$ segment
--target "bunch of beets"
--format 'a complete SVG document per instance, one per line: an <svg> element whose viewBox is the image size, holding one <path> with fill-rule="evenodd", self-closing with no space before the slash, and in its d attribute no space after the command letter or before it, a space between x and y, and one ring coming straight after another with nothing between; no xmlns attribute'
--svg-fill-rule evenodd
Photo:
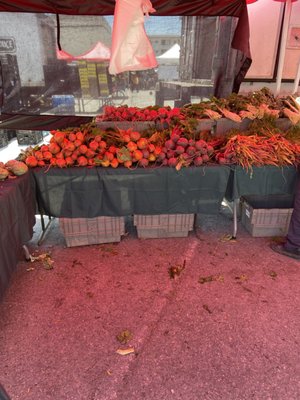
<svg viewBox="0 0 300 400"><path fill-rule="evenodd" d="M181 127L176 126L164 141L154 141L150 138L142 137L140 133L131 129L125 130L120 130L113 138L105 133L94 135L81 130L67 131L51 131L52 136L49 144L44 144L28 151L25 155L25 162L28 167L42 167L48 165L55 167L63 168L73 166L94 166L111 167L116 168L120 165L129 168L133 166L142 167L147 167L150 163L174 167L178 167L192 165L199 166L209 161L215 151L205 140L198 140L188 139L183 136Z"/></svg>

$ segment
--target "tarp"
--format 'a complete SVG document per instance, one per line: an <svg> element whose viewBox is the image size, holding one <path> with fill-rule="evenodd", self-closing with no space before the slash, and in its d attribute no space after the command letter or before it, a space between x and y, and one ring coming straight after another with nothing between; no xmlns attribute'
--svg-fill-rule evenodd
<svg viewBox="0 0 300 400"><path fill-rule="evenodd" d="M51 13L57 14L80 15L114 15L115 0L89 0L91 1L81 0L0 0L0 11L13 12ZM187 0L183 1L173 0L153 0L152 4L157 11L156 15L195 15L218 16L222 15L239 17L246 6L246 0L213 0L209 1L205 0Z"/></svg>
<svg viewBox="0 0 300 400"><path fill-rule="evenodd" d="M251 63L251 58L249 46L249 27L246 0L187 0L183 1L173 0L153 0L152 4L158 16L200 16L217 16L228 16L237 18L237 23L232 42L229 39L229 46L239 51L237 58L232 62L236 64L231 68L234 81L233 86L224 89L222 85L223 80L228 78L225 71L225 67L221 67L215 78L216 84L215 96L223 96L224 91L233 91L237 92ZM46 13L70 15L114 15L115 0L41 0L0 0L0 12L23 13ZM74 75L75 69L69 66L66 72L63 61L59 66L63 77L47 81L45 87L49 91L45 93L49 98L49 92L56 94L72 94L76 81L80 91L83 87L83 83L88 79L92 81L92 77L84 74L92 74L91 70L87 71L82 68L79 72L79 78ZM0 105L2 110L1 120L5 120L9 114L8 119L16 128L23 129L22 124L25 113L36 114L35 109L31 111L35 106L35 100L30 102L30 111L20 109L20 100L16 99L16 104L11 102L7 108L2 107L8 99L3 96L6 81L8 76L0 73L0 80L5 80L4 84L0 84ZM49 76L57 77L58 64L51 64L42 66ZM91 60L98 60L98 49L93 49L92 54L89 52L82 55ZM73 59L72 55L62 50L58 55L60 59L67 61ZM37 91L34 95L33 99L43 100L43 93ZM72 127L78 121L76 115L71 122L69 115L66 120ZM98 74L102 74L101 78L106 79L106 72L99 69ZM20 116L20 122L17 121L18 110L24 114ZM32 119L32 127L40 124ZM58 126L65 125L60 117ZM56 122L52 120L50 126L55 127ZM43 116L50 121L53 116ZM96 82L88 84L97 87ZM59 83L62 89L56 87ZM28 130L31 122L28 120ZM13 58L8 54L7 58ZM103 84L100 80L99 86ZM101 93L105 91L101 88Z"/></svg>

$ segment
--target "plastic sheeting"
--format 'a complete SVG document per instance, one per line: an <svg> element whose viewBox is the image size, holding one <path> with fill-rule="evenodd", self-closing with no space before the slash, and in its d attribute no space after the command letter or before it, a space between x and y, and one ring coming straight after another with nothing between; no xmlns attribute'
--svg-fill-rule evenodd
<svg viewBox="0 0 300 400"><path fill-rule="evenodd" d="M144 24L144 14L156 12L150 1L142 0L117 0L115 9L112 36L112 52L109 67L110 74L116 74L127 71L146 70L157 67L157 63L154 51L145 31Z"/></svg>

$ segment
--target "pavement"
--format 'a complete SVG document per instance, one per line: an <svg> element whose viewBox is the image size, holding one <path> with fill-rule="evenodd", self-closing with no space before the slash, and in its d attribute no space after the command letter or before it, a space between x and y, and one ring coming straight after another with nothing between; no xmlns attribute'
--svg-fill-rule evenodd
<svg viewBox="0 0 300 400"><path fill-rule="evenodd" d="M53 221L41 245L37 244L40 233L40 221L36 224L34 237L28 246L36 261L28 262L22 259L0 306L0 380L12 400L248 400L300 400L300 262L273 252L268 246L273 238L256 238L249 236L239 221L237 240L227 240L232 226L231 214L222 211L218 216L199 216L196 228L185 238L139 239L132 225L128 222L126 235L117 243L67 248L57 220Z"/></svg>

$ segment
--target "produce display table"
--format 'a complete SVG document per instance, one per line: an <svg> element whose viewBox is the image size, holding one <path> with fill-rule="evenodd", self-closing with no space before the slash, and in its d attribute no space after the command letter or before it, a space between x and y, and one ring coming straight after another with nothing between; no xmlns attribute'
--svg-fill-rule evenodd
<svg viewBox="0 0 300 400"><path fill-rule="evenodd" d="M15 179L8 179L0 183L0 271L0 298L1 298L17 265L22 246L32 238L33 232L33 227L35 224L35 213L36 209L35 194L32 180L30 178L30 172Z"/></svg>
<svg viewBox="0 0 300 400"><path fill-rule="evenodd" d="M225 194L231 170L229 166L212 165L208 166L183 168L178 171L173 168L166 167L152 168L138 168L131 170L126 168L78 167L65 169L51 168L46 173L44 168L36 168L31 170L31 174L35 182L38 205L41 213L52 217L79 218L92 218L100 216L123 216L135 214L151 214L198 213L218 213Z"/></svg>
<svg viewBox="0 0 300 400"><path fill-rule="evenodd" d="M208 165L201 167L190 167L179 170L167 167L153 168L138 168L131 170L124 168L107 168L97 167L87 168L77 167L65 169L52 168L47 171L43 168L33 169L31 173L36 185L37 200L40 213L51 217L78 218L92 218L100 216L125 216L134 214L153 215L159 214L218 213L223 198L233 203L233 238L237 235L237 209L238 201L241 196L252 195L262 196L290 194L294 193L297 175L296 167L277 167L273 166L253 167L252 171L247 171L239 166Z"/></svg>

